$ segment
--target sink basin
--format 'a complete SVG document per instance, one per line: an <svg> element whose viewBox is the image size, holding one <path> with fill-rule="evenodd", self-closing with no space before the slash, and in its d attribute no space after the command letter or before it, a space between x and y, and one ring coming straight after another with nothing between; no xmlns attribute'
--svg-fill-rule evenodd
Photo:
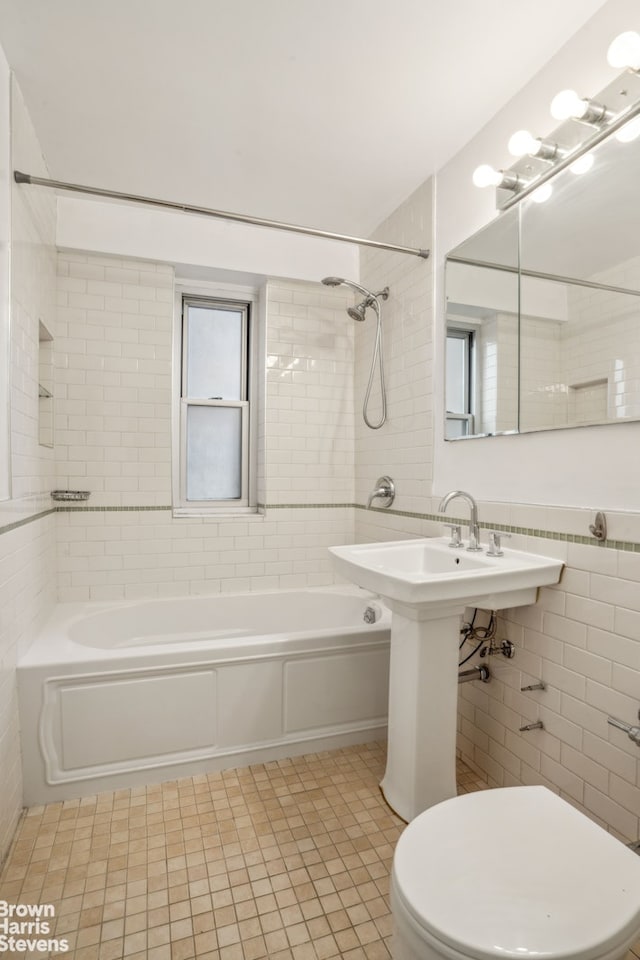
<svg viewBox="0 0 640 960"><path fill-rule="evenodd" d="M478 605L484 608L499 609L535 602L537 587L557 583L562 567L561 561L506 548L503 556L491 557L485 553L449 548L447 538L422 538L412 540L348 545L329 548L334 569L346 578L393 601L422 608L434 604Z"/></svg>
<svg viewBox="0 0 640 960"><path fill-rule="evenodd" d="M347 579L384 597L392 611L387 764L381 788L389 805L407 822L431 806L456 795L455 767L458 667L461 616L468 605L493 610L536 603L538 587L558 583L563 562L506 548L500 557L448 547L448 538L429 538L329 547L333 568Z"/></svg>

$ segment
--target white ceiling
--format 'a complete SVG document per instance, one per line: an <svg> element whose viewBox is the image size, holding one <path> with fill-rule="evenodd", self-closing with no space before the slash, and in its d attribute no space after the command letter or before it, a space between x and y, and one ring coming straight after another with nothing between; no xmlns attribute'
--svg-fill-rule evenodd
<svg viewBox="0 0 640 960"><path fill-rule="evenodd" d="M17 76L53 178L292 222L353 235L366 235L414 189L464 145L605 1L595 0L447 0L0 0L0 44Z"/></svg>

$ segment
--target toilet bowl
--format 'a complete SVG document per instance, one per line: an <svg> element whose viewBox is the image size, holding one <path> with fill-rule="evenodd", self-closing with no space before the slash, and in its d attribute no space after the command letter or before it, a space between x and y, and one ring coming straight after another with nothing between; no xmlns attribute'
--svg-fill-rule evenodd
<svg viewBox="0 0 640 960"><path fill-rule="evenodd" d="M640 934L640 857L545 787L534 786L486 790L443 801L416 817L403 832L395 850L391 881L391 905L394 921L393 960L583 960L621 960Z"/></svg>

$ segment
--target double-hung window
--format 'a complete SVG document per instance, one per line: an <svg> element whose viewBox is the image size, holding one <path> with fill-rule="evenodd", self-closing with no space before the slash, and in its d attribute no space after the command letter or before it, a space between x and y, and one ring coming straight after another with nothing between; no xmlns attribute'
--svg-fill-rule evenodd
<svg viewBox="0 0 640 960"><path fill-rule="evenodd" d="M173 479L178 488L175 506L185 512L230 512L249 509L252 505L250 477L251 465L250 421L251 381L251 302L185 295L182 299L180 349L179 460L179 477Z"/></svg>

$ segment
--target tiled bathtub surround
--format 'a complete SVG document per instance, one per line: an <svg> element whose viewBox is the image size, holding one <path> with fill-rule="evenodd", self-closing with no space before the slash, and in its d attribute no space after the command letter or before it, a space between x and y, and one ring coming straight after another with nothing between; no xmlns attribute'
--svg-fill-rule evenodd
<svg viewBox="0 0 640 960"><path fill-rule="evenodd" d="M375 334L375 314L369 309L365 322L357 325L355 373L356 437L356 500L365 504L378 476L390 474L396 485L395 509L424 512L424 499L431 491L433 442L432 422L432 270L430 262L419 258L363 248L361 255L361 283L374 292L388 285L390 289L389 300L381 301L384 329L385 374L387 387L388 421L378 430L370 430L362 420L361 409L368 379ZM429 180L413 194L375 231L373 238L424 248L431 246L433 182ZM379 389L375 378L369 416L376 419L379 411ZM364 538L360 525L364 518L359 514L356 519L358 539Z"/></svg>
<svg viewBox="0 0 640 960"><path fill-rule="evenodd" d="M15 665L21 653L25 650L55 599L53 576L55 565L55 516L49 516L24 525L0 536L0 771L0 865L7 852L23 802L22 795L22 777Z"/></svg>
<svg viewBox="0 0 640 960"><path fill-rule="evenodd" d="M266 504L352 503L354 496L354 412L353 389L354 322L347 316L345 307L353 298L343 287L334 289L318 284L269 281L266 285L267 334L266 339L265 468L263 497Z"/></svg>
<svg viewBox="0 0 640 960"><path fill-rule="evenodd" d="M56 391L56 484L61 489L90 489L92 505L170 504L171 410L171 367L173 300L173 269L167 265L87 256L79 253L61 253L58 257L58 333L55 343Z"/></svg>
<svg viewBox="0 0 640 960"><path fill-rule="evenodd" d="M258 496L261 503L281 508L289 503L298 509L267 509L266 516L226 518L174 518L167 508L171 503L171 371L173 312L173 270L167 265L68 252L59 254L59 336L55 345L61 395L57 405L57 486L91 489L90 507L126 507L125 511L63 513L59 517L59 596L60 600L105 599L255 589L331 583L326 546L353 539L353 510L330 506L353 501L353 400L352 395L353 325L344 312L349 296L312 283L266 282L266 378Z"/></svg>
<svg viewBox="0 0 640 960"><path fill-rule="evenodd" d="M68 512L58 515L59 600L64 601L92 599L111 600L293 587L318 586L333 582L328 559L327 547L338 542L349 542L352 509L281 509L270 511L264 519L215 521L192 518L174 521L169 511Z"/></svg>
<svg viewBox="0 0 640 960"><path fill-rule="evenodd" d="M53 483L53 450L39 445L38 422L38 352L40 319L55 333L55 199L36 190L27 196L12 183L11 346L11 452L12 498L0 503L0 641L0 864L5 857L22 805L22 787L15 665L55 601L55 517L51 513L50 491ZM12 165L48 177L38 144L16 84L12 83ZM0 124L8 123L8 117L0 116Z"/></svg>

